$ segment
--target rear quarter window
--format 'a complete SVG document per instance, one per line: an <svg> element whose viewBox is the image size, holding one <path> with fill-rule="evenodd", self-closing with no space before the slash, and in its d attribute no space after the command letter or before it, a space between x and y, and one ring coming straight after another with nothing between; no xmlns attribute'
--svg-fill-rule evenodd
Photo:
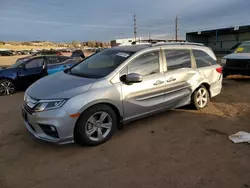
<svg viewBox="0 0 250 188"><path fill-rule="evenodd" d="M197 68L207 67L208 66L215 65L217 64L216 60L213 59L210 55L203 51L199 50L192 50L196 61Z"/></svg>
<svg viewBox="0 0 250 188"><path fill-rule="evenodd" d="M55 56L50 56L48 57L47 58L47 64L50 65L56 64L60 63L60 61L59 57Z"/></svg>

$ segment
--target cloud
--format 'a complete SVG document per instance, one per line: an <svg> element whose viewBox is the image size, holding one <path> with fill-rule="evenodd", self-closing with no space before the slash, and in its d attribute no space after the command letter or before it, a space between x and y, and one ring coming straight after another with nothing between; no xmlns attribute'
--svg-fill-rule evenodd
<svg viewBox="0 0 250 188"><path fill-rule="evenodd" d="M9 1L3 2L0 6L0 22L4 27L0 31L0 36L11 36L5 34L9 33L18 32L17 36L26 36L23 38L30 38L30 40L37 38L57 40L75 40L73 39L84 40L94 39L101 40L109 40L113 39L117 36L122 37L131 37L133 34L133 13L136 12L137 18L137 27L138 35L143 36L148 36L149 32L153 36L161 38L168 37L172 38L174 36L175 22L175 16L178 15L179 19L179 36L185 38L185 32L224 27L250 24L249 15L250 0L178 0L172 1L168 0L131 0L121 1L113 0L99 1L95 3L91 1L74 0L70 1L65 0L57 1L46 0L40 1L22 0L24 1ZM42 32L44 27L46 27L46 32ZM3 40L12 40L8 37ZM9 24L10 21L14 24Z"/></svg>

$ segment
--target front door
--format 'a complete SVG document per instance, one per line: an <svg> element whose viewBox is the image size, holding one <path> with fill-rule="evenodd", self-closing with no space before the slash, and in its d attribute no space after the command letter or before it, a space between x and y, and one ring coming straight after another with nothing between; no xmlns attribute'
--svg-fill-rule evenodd
<svg viewBox="0 0 250 188"><path fill-rule="evenodd" d="M129 120L145 115L163 108L164 99L165 81L164 73L161 73L161 65L159 51L151 51L153 52L148 52L138 57L127 65L120 75L132 73L136 73L142 75L143 79L141 83L137 83L129 85L121 82L122 91L122 95L124 112L124 119L125 121Z"/></svg>
<svg viewBox="0 0 250 188"><path fill-rule="evenodd" d="M30 85L36 81L44 76L45 76L44 62L44 58L43 57L39 57L31 60L25 64L23 68L20 68L19 72L18 73L19 80L21 85L25 87L29 86Z"/></svg>

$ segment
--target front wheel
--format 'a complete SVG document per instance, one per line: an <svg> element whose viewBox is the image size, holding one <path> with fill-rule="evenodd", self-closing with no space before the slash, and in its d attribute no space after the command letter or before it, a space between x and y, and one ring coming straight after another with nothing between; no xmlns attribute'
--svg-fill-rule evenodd
<svg viewBox="0 0 250 188"><path fill-rule="evenodd" d="M196 110L197 108L197 110L205 108L208 104L210 99L209 93L207 89L203 86L199 87L196 91L195 90L192 96L192 103Z"/></svg>
<svg viewBox="0 0 250 188"><path fill-rule="evenodd" d="M80 118L77 123L76 126L74 133L75 140L76 144L93 146L101 144L105 142L111 138L113 134L117 127L117 118L116 114L112 108L106 105L96 105L86 110L80 117Z"/></svg>
<svg viewBox="0 0 250 188"><path fill-rule="evenodd" d="M14 84L11 80L3 79L1 80L0 81L0 95L10 95L14 93L15 93L16 89L15 85Z"/></svg>

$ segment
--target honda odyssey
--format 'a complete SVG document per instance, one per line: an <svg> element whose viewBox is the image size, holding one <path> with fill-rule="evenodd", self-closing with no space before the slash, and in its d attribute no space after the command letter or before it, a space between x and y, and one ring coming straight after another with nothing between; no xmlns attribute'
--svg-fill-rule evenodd
<svg viewBox="0 0 250 188"><path fill-rule="evenodd" d="M109 140L117 128L119 124L124 123L147 116L162 110L175 108L186 105L191 104L198 110L207 106L211 98L219 94L222 88L222 68L217 64L215 56L211 49L200 44L188 43L164 43L160 44L139 44L128 46L121 46L108 49L95 54L87 58L78 64L62 72L45 77L39 80L29 87L25 93L22 111L25 124L30 133L36 138L50 142L62 144L74 142L83 145L97 145Z"/></svg>

